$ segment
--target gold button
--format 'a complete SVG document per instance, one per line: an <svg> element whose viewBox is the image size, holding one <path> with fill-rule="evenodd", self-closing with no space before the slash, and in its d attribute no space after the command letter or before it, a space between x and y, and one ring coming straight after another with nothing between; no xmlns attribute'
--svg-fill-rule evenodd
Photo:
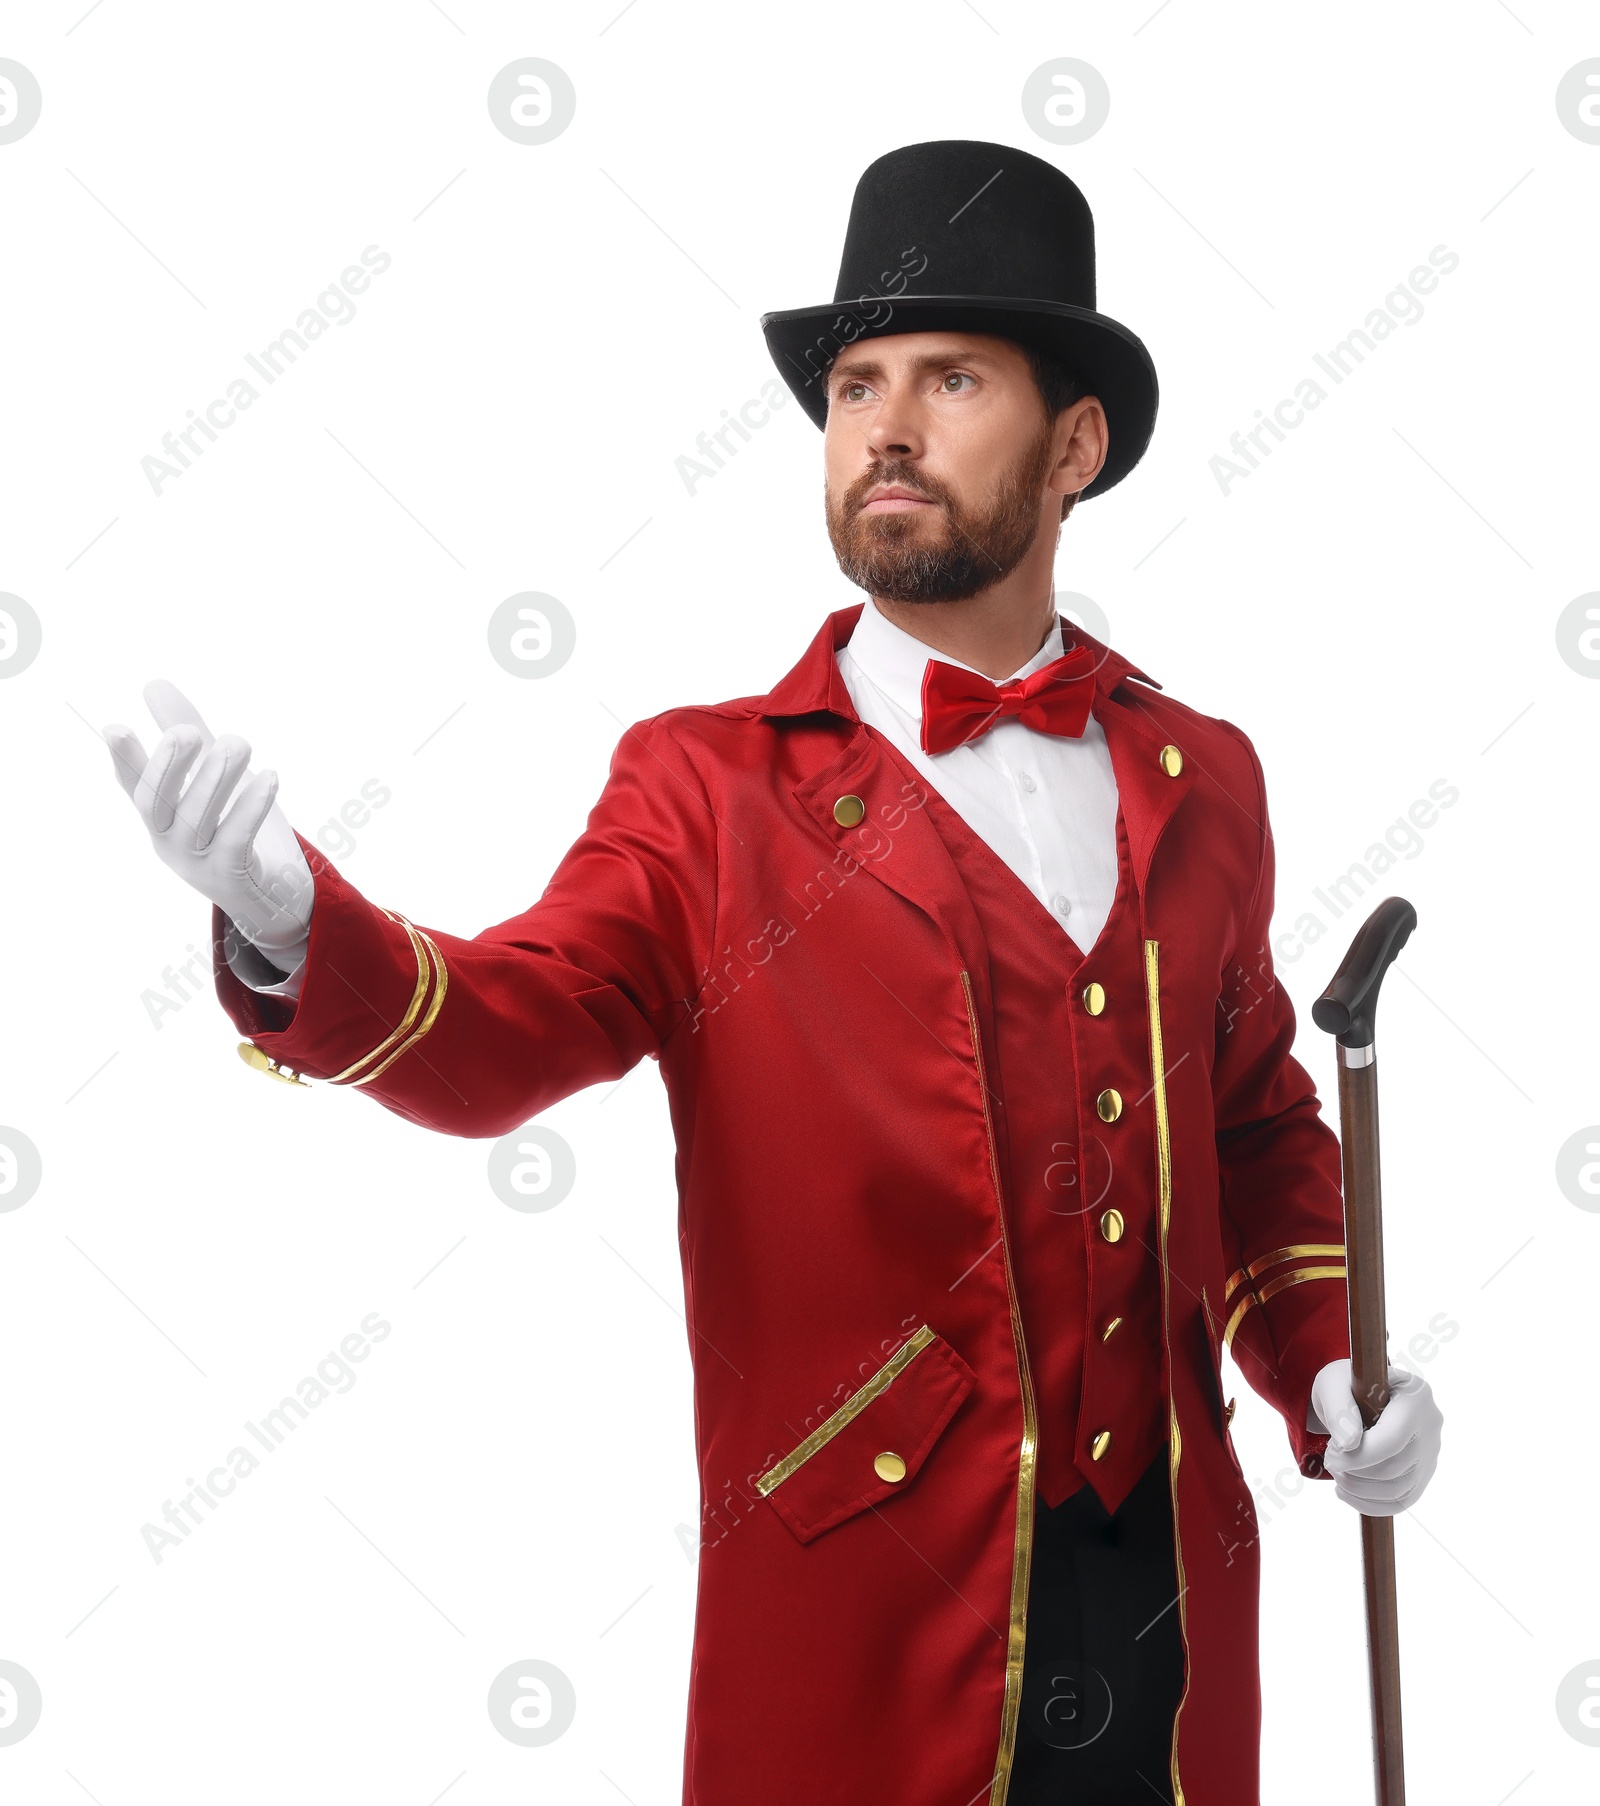
<svg viewBox="0 0 1600 1806"><path fill-rule="evenodd" d="M1094 1436L1091 1445L1091 1456L1095 1461L1099 1461L1107 1451L1111 1442L1111 1433L1107 1430L1102 1430Z"/></svg>
<svg viewBox="0 0 1600 1806"><path fill-rule="evenodd" d="M849 828L857 826L864 818L866 811L865 803L858 795L847 794L837 799L833 807L834 820L842 827Z"/></svg>
<svg viewBox="0 0 1600 1806"><path fill-rule="evenodd" d="M1166 775L1175 778L1180 774L1183 764L1183 758L1180 749L1171 743L1160 749L1159 762Z"/></svg>
<svg viewBox="0 0 1600 1806"><path fill-rule="evenodd" d="M1227 1403L1225 1415L1225 1426L1231 1426L1235 1410L1236 1403L1236 1399L1230 1398Z"/></svg>
<svg viewBox="0 0 1600 1806"><path fill-rule="evenodd" d="M879 1478L888 1482L898 1482L905 1477L907 1470L905 1461L897 1452L886 1451L878 1454L873 1461L874 1469Z"/></svg>
<svg viewBox="0 0 1600 1806"><path fill-rule="evenodd" d="M1122 1099L1120 1093L1113 1088L1107 1088L1100 1093L1096 1100L1097 1113L1102 1121L1109 1123L1118 1119L1122 1110Z"/></svg>
<svg viewBox="0 0 1600 1806"><path fill-rule="evenodd" d="M1091 982L1083 988L1081 995L1085 1011L1092 1016L1099 1016L1105 1008L1106 996L1104 989L1098 982Z"/></svg>
<svg viewBox="0 0 1600 1806"><path fill-rule="evenodd" d="M1106 1325L1102 1333L1102 1342L1108 1341L1112 1335L1125 1320L1119 1315L1112 1318Z"/></svg>
<svg viewBox="0 0 1600 1806"><path fill-rule="evenodd" d="M1113 1207L1104 1213L1100 1221L1101 1232L1105 1240L1111 1243L1119 1242L1124 1233L1125 1225L1122 1213Z"/></svg>
<svg viewBox="0 0 1600 1806"><path fill-rule="evenodd" d="M247 1065L280 1082L305 1086L306 1081L280 1067L275 1060L252 1042L244 1041L238 1044L237 1052Z"/></svg>

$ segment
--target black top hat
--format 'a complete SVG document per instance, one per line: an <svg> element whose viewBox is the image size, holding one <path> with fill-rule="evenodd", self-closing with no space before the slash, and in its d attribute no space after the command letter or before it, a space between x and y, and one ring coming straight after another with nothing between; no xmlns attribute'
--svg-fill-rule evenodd
<svg viewBox="0 0 1600 1806"><path fill-rule="evenodd" d="M1146 346L1127 328L1097 311L1092 213L1078 187L1063 173L1038 156L996 143L956 140L917 144L894 150L870 164L856 185L833 304L763 314L761 322L768 346L792 393L819 428L827 421L826 371L836 353L858 338L916 331L957 330L1005 336L1052 354L1073 371L1102 403L1111 429L1107 463L1083 494L1090 497L1109 489L1132 469L1148 445L1157 409L1157 378Z"/></svg>

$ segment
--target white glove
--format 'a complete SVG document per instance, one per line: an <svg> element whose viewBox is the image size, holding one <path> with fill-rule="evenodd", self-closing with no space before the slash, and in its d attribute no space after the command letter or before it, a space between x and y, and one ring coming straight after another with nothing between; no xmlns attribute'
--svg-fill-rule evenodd
<svg viewBox="0 0 1600 1806"><path fill-rule="evenodd" d="M1307 1427L1330 1438L1323 1465L1334 1479L1338 1496L1366 1516L1391 1517L1405 1511L1422 1495L1438 1464L1443 1419L1427 1381L1393 1365L1387 1368L1391 1397L1375 1424L1365 1429L1352 1390L1352 1367L1349 1358L1324 1365L1313 1383Z"/></svg>
<svg viewBox="0 0 1600 1806"><path fill-rule="evenodd" d="M239 735L213 736L192 704L169 681L154 680L143 693L162 735L148 759L136 734L123 724L109 724L103 730L120 784L133 801L164 864L223 911L273 967L293 977L305 959L315 882L292 828L275 803L278 781L276 771L248 772L251 748Z"/></svg>

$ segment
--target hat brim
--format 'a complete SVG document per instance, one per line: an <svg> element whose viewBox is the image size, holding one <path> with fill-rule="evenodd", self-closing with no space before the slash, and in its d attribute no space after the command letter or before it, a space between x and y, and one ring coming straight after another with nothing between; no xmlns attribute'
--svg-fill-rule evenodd
<svg viewBox="0 0 1600 1806"><path fill-rule="evenodd" d="M1081 494L1086 498L1106 492L1132 470L1147 449L1159 404L1155 365L1141 340L1118 322L1095 311L1047 301L976 296L917 296L832 304L767 313L760 322L769 349L792 394L819 429L826 425L825 370L831 355L859 339L915 331L947 330L985 333L1014 339L1056 356L1077 374L1106 410L1110 442L1105 467Z"/></svg>

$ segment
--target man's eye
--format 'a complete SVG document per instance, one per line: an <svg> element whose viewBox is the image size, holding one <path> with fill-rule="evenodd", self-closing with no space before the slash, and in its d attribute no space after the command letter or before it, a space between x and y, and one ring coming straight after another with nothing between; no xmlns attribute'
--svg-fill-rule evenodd
<svg viewBox="0 0 1600 1806"><path fill-rule="evenodd" d="M861 394L865 392L866 385L858 381L846 383L843 390L844 399L851 400L859 399Z"/></svg>
<svg viewBox="0 0 1600 1806"><path fill-rule="evenodd" d="M943 379L942 386L946 392L960 392L951 388L950 385L960 383L970 383L975 380L968 373L960 372L948 372Z"/></svg>

